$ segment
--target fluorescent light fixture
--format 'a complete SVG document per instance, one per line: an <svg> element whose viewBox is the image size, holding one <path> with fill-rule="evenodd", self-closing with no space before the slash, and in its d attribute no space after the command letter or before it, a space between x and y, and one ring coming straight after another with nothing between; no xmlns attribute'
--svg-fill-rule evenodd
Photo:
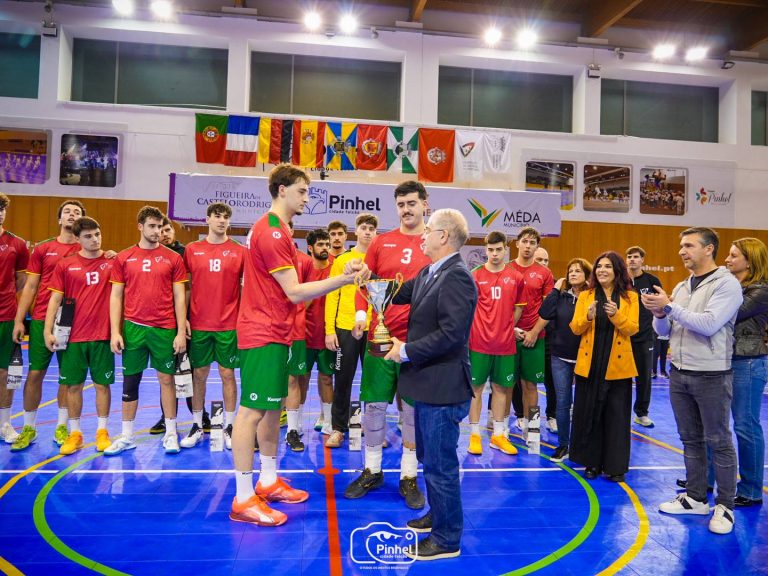
<svg viewBox="0 0 768 576"><path fill-rule="evenodd" d="M346 14L340 18L339 25L340 31L344 34L349 35L353 34L358 28L358 22L354 15Z"/></svg>
<svg viewBox="0 0 768 576"><path fill-rule="evenodd" d="M538 36L536 32L530 29L523 29L518 33L516 41L519 48L524 50L532 48L538 41Z"/></svg>
<svg viewBox="0 0 768 576"><path fill-rule="evenodd" d="M484 36L484 40L487 45L492 46L498 44L502 37L502 34L500 30L494 27L491 27L485 31Z"/></svg>
<svg viewBox="0 0 768 576"><path fill-rule="evenodd" d="M134 0L112 0L113 7L117 13L123 16L130 16L134 13L135 5Z"/></svg>
<svg viewBox="0 0 768 576"><path fill-rule="evenodd" d="M307 29L311 31L315 31L319 30L322 25L322 19L319 13L313 11L311 12L307 12L304 17L304 24Z"/></svg>
<svg viewBox="0 0 768 576"><path fill-rule="evenodd" d="M658 60L662 60L670 58L675 55L676 51L676 46L669 44L663 44L655 47L652 54L654 59Z"/></svg>
<svg viewBox="0 0 768 576"><path fill-rule="evenodd" d="M687 62L691 62L700 61L706 58L708 49L702 46L692 47L687 50L685 58Z"/></svg>
<svg viewBox="0 0 768 576"><path fill-rule="evenodd" d="M173 17L174 11L174 7L172 2L168 0L152 0L150 6L151 10L156 17L160 19L167 20Z"/></svg>

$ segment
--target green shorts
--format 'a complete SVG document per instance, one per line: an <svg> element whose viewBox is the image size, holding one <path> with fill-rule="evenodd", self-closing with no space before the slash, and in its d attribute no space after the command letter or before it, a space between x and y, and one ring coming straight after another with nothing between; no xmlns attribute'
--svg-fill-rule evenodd
<svg viewBox="0 0 768 576"><path fill-rule="evenodd" d="M519 341L517 345L516 362L515 372L521 379L534 383L543 383L545 378L545 338L539 338L533 348L524 347Z"/></svg>
<svg viewBox="0 0 768 576"><path fill-rule="evenodd" d="M123 354L123 375L132 375L142 373L147 367L148 360L151 358L150 366L159 372L171 375L175 373L175 358L173 343L176 334L176 330L141 325L128 321L124 321L123 336L125 347Z"/></svg>
<svg viewBox="0 0 768 576"><path fill-rule="evenodd" d="M9 366L15 344L12 338L14 323L13 319L12 320L0 322L0 370L7 370Z"/></svg>
<svg viewBox="0 0 768 576"><path fill-rule="evenodd" d="M320 373L330 376L334 375L334 369L336 361L336 353L325 348L323 349L317 349L307 348L306 355L307 374L310 374L316 363Z"/></svg>
<svg viewBox="0 0 768 576"><path fill-rule="evenodd" d="M46 371L50 364L53 354L45 345L44 330L44 320L31 320L29 330L29 370ZM57 351L57 360L60 362L61 358L61 351Z"/></svg>
<svg viewBox="0 0 768 576"><path fill-rule="evenodd" d="M85 342L69 343L67 349L62 352L60 360L60 369L59 384L72 386L81 384L85 382L88 370L90 368L91 379L95 385L112 385L115 380L115 359L110 347L110 341L91 341Z"/></svg>
<svg viewBox="0 0 768 576"><path fill-rule="evenodd" d="M288 374L289 346L273 343L260 347L240 350L240 362L241 396L240 405L251 409L270 410L279 410L288 392Z"/></svg>
<svg viewBox="0 0 768 576"><path fill-rule="evenodd" d="M400 371L400 364L376 356L370 355L366 346L366 348L363 364L360 393L360 399L365 402L384 402L391 403L395 395Z"/></svg>
<svg viewBox="0 0 768 576"><path fill-rule="evenodd" d="M472 381L472 386L483 386L488 379L493 383L506 388L514 387L515 381L516 355L494 355L477 352L470 350L470 357Z"/></svg>
<svg viewBox="0 0 768 576"><path fill-rule="evenodd" d="M239 364L239 352L237 348L237 335L235 330L217 332L192 330L188 353L192 368L198 368L209 366L214 360L223 368L235 369Z"/></svg>
<svg viewBox="0 0 768 576"><path fill-rule="evenodd" d="M291 376L300 376L309 374L309 370L307 366L307 355L306 340L294 340L290 349L290 353L288 361L288 374Z"/></svg>

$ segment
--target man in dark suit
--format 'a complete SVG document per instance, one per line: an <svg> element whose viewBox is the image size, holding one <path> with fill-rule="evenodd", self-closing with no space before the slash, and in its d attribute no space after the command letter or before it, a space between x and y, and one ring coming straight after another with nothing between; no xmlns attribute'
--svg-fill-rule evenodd
<svg viewBox="0 0 768 576"><path fill-rule="evenodd" d="M429 536L410 548L406 555L419 560L459 557L463 522L457 449L460 422L467 416L472 395L468 342L478 296L474 281L458 251L468 238L468 227L465 217L457 210L443 209L433 213L424 231L422 249L432 262L414 278L406 282L394 300L395 304L411 304L407 344L393 337L393 347L385 358L402 364L398 387L400 394L415 400L415 423L417 456L423 467L430 510L425 516L408 522L408 526L419 532L431 532Z"/></svg>

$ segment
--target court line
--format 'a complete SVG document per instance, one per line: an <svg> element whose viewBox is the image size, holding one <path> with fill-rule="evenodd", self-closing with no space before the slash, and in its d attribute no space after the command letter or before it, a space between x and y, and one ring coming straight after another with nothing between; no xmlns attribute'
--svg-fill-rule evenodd
<svg viewBox="0 0 768 576"><path fill-rule="evenodd" d="M648 516L636 493L624 482L620 482L619 485L628 495L638 516L640 523L638 533L634 542L618 559L605 569L597 574L597 576L612 576L618 573L632 561L639 553L646 544L649 534L650 524Z"/></svg>
<svg viewBox="0 0 768 576"><path fill-rule="evenodd" d="M331 576L339 576L343 575L338 517L335 494L335 483L334 476L340 473L338 469L333 468L332 453L330 447L324 446L324 467L316 471L324 476L325 484L325 493L327 512L328 539L329 553L329 567Z"/></svg>
<svg viewBox="0 0 768 576"><path fill-rule="evenodd" d="M39 405L38 410L41 408L46 407L52 404L57 401L57 397L56 397ZM11 416L11 419L15 419L19 417L24 415L24 410ZM93 384L89 384L83 387L83 391L93 387Z"/></svg>

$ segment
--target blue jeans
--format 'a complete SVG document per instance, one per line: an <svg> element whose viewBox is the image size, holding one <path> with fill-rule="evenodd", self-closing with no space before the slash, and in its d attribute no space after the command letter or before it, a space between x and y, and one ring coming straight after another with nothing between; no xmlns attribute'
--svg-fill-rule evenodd
<svg viewBox="0 0 768 576"><path fill-rule="evenodd" d="M457 452L460 422L468 415L470 400L459 404L437 405L420 402L415 402L415 426L417 458L422 463L424 476L427 488L427 498L432 516L432 529L430 537L438 546L451 551L459 550L463 529L463 510L461 501L459 463Z"/></svg>
<svg viewBox="0 0 768 576"><path fill-rule="evenodd" d="M710 374L703 372L681 372L673 366L670 375L670 398L680 438L683 444L687 479L686 491L690 497L701 502L707 501L707 448L711 448L717 487L716 503L733 510L736 490L736 475L737 461L730 428L730 414L733 374Z"/></svg>
<svg viewBox="0 0 768 576"><path fill-rule="evenodd" d="M737 486L737 494L752 500L761 499L764 471L764 435L760 420L762 398L768 375L768 356L749 358L735 358L732 363L733 371L733 395L732 412L737 440L739 473L741 478Z"/></svg>
<svg viewBox="0 0 768 576"><path fill-rule="evenodd" d="M551 361L551 370L557 399L556 406L556 416L558 431L558 445L567 447L570 439L570 411L572 403L574 374L575 364L567 362L556 356L552 356Z"/></svg>

